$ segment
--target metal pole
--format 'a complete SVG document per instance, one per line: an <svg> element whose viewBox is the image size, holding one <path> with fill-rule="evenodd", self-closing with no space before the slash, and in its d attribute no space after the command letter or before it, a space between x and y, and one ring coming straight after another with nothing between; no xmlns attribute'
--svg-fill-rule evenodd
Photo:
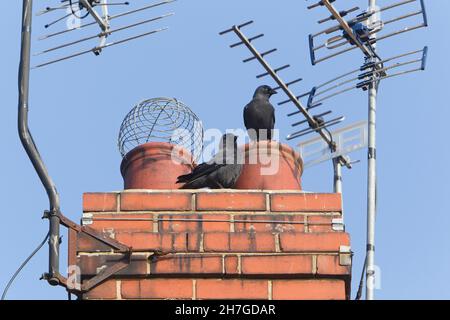
<svg viewBox="0 0 450 320"><path fill-rule="evenodd" d="M53 285L59 284L58 278L59 272L59 244L60 238L59 234L60 224L60 220L59 216L60 212L59 196L54 183L49 175L36 146L29 130L28 123L29 90L30 68L31 35L32 17L32 0L23 0L23 4L21 46L21 51L19 71L19 92L18 115L18 130L21 141L40 179L46 190L50 204L50 210L46 217L49 219L50 228L49 247L49 273L45 278Z"/></svg>
<svg viewBox="0 0 450 320"><path fill-rule="evenodd" d="M340 161L340 158L335 158L333 159L334 177L334 193L338 193L342 195L343 191L342 180L342 165ZM342 209L342 218L344 221L344 209Z"/></svg>
<svg viewBox="0 0 450 320"><path fill-rule="evenodd" d="M334 192L337 193L342 193L342 165L339 158L335 158L333 159L334 173Z"/></svg>
<svg viewBox="0 0 450 320"><path fill-rule="evenodd" d="M368 180L367 215L367 254L366 277L366 300L374 300L375 270L375 234L376 212L376 108L378 85L377 81L370 84L369 91L369 104L368 119L369 123L368 134ZM369 10L375 10L376 6L376 0L369 0ZM374 50L376 49L374 44Z"/></svg>

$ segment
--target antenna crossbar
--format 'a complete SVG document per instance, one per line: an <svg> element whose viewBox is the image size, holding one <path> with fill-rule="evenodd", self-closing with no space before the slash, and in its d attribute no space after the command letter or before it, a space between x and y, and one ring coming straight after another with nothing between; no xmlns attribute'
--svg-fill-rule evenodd
<svg viewBox="0 0 450 320"><path fill-rule="evenodd" d="M135 9L124 12L119 14L113 15L108 17L109 21L117 19L126 16L143 11L150 9L167 4L177 1L178 0L167 0L165 1L159 2ZM49 34L46 35L38 38L38 40L44 40L57 36L77 30L94 25L97 23L95 22L96 21L84 24L76 28L72 28L53 33Z"/></svg>
<svg viewBox="0 0 450 320"><path fill-rule="evenodd" d="M332 14L333 20L337 20L338 24L316 33L309 36L310 57L313 65L317 64L353 50L359 48L363 53L366 58L377 58L381 60L373 49L375 44L386 39L408 32L428 26L428 21L425 7L424 0L405 0L393 3L381 8L372 8L358 15L354 18L347 20L343 19L351 10L345 10L340 12L330 3L334 1L325 0L320 2L322 6L326 7ZM374 18L374 14L379 14L412 3L419 3L420 8L385 21L380 20L373 23L367 23L368 20ZM423 17L420 22L416 24L408 26L403 26L399 29L390 31L389 33L377 34L388 26L417 16ZM320 44L316 44L316 37L323 35L330 35L341 30L343 31L343 35L335 35ZM327 49L331 52L323 56L317 56L317 51ZM349 46L342 49L337 49L346 45ZM342 16L342 12L347 14Z"/></svg>
<svg viewBox="0 0 450 320"><path fill-rule="evenodd" d="M39 68L59 62L73 58L79 56L89 53L94 53L98 52L103 49L124 43L130 41L147 36L160 32L167 30L169 29L167 28L161 28L135 36L124 39L114 42L107 43L104 45L98 46L91 49L85 50L57 59L41 64L35 66L31 69L35 69Z"/></svg>
<svg viewBox="0 0 450 320"><path fill-rule="evenodd" d="M364 54L367 58L371 58L374 57L374 52L365 44L361 42L359 38L355 35L352 29L349 25L340 14L334 7L330 2L329 0L322 0L322 3L325 5L332 15L337 21L346 34L350 37L353 42Z"/></svg>
<svg viewBox="0 0 450 320"><path fill-rule="evenodd" d="M332 138L326 130L327 126L334 125L344 120L344 116L324 123L318 122L316 117L310 114L307 109L290 89L289 86L302 80L301 78L287 83L282 80L278 73L280 71L290 67L286 65L279 68L272 68L270 64L266 61L264 57L268 53L260 53L253 45L251 40L241 30L242 27L254 23L251 21L238 26L236 25L220 33L220 36L230 32L234 32L240 40L239 44L244 44L253 56L243 61L246 62L253 60L257 60L266 72L257 77L270 76L278 86L277 89L283 91L289 99L297 108L299 113L300 113L305 117L306 121L309 125L309 128L304 130L304 134L314 133L314 132L318 133L329 146L331 150L335 150L336 146ZM348 159L344 157L339 158L342 164L350 168L352 167ZM288 137L288 140L299 136L296 133ZM272 53L275 49L271 50Z"/></svg>

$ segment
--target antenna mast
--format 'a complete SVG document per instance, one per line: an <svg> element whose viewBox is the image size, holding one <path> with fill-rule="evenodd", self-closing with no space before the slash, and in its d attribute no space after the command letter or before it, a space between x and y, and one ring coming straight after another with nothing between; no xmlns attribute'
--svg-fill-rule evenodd
<svg viewBox="0 0 450 320"><path fill-rule="evenodd" d="M368 111L368 165L367 212L367 248L366 283L366 300L374 300L375 268L375 233L376 211L376 190L377 186L376 181L376 113L378 88L379 82L373 82L369 85L368 96L368 102L369 106ZM376 63L380 61L376 55L376 42L371 46L375 56L371 58L366 62ZM369 11L373 13L376 9L376 0L369 0ZM373 15L370 19L376 19L377 15ZM373 33L373 38L376 39L377 33ZM373 20L368 23L373 23L378 22Z"/></svg>
<svg viewBox="0 0 450 320"><path fill-rule="evenodd" d="M427 18L424 0L401 0L378 8L376 0L368 0L369 8L355 17L347 20L343 18L352 14L360 8L354 7L347 10L337 9L333 3L337 0L321 0L307 7L313 9L320 7L326 7L331 16L318 21L319 24L332 21L338 22L326 29L309 36L309 41L311 61L313 65L336 57L355 49L360 49L364 56L365 62L360 68L344 74L313 88L311 100L316 104L355 89L361 89L368 92L368 134L367 207L367 240L365 269L366 281L366 300L374 300L375 280L375 229L377 196L376 165L376 114L378 87L382 80L425 70L428 48L400 54L387 59L381 59L377 52L377 43L392 37L428 26ZM392 17L382 20L381 13L391 13ZM334 172L339 173L341 164L336 164ZM401 14L395 11L403 8L409 12ZM420 21L410 26L409 21L414 19ZM419 6L419 9L406 9L412 6ZM335 174L335 180L339 182L339 174ZM391 72L393 69L404 69L397 72ZM411 58L421 53L421 58ZM357 77L353 75L362 71ZM355 81L358 83L347 86Z"/></svg>

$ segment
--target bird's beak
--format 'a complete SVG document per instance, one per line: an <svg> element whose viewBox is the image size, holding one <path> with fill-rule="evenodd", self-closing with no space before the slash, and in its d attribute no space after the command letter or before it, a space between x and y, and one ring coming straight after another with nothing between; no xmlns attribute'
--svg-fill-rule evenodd
<svg viewBox="0 0 450 320"><path fill-rule="evenodd" d="M270 95L274 95L278 93L276 90L272 89L270 93L272 94Z"/></svg>

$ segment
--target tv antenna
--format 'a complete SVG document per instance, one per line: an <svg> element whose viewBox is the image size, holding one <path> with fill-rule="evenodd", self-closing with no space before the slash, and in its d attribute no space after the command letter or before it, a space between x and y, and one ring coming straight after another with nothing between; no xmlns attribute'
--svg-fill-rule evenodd
<svg viewBox="0 0 450 320"><path fill-rule="evenodd" d="M368 125L368 168L367 213L367 252L365 265L366 287L366 300L374 300L375 278L375 231L376 209L376 111L378 87L382 80L415 72L425 70L428 48L407 52L384 60L377 54L377 44L382 41L402 34L428 26L427 17L424 0L405 0L394 2L378 8L376 0L369 0L369 8L365 11L358 14L360 8L356 6L346 9L337 9L333 4L337 0L322 0L308 6L308 10L320 7L325 7L331 15L318 21L319 24L334 22L327 28L309 36L309 45L311 61L313 65L335 58L345 53L357 49L363 53L364 61L362 66L315 87L305 95L310 97L313 104L319 104L336 96L355 89L361 89L368 92L369 100ZM381 19L381 14L392 15L385 20ZM358 299L362 293L358 292Z"/></svg>
<svg viewBox="0 0 450 320"><path fill-rule="evenodd" d="M242 61L246 63L257 60L266 72L255 76L259 79L270 76L277 85L276 90L282 90L288 98L288 99L278 104L293 103L298 110L288 115L290 117L300 114L306 119L294 123L292 127L307 126L289 135L287 138L289 140L311 134L316 133L320 136L320 140L324 142L333 154L338 151L338 146L331 133L328 129L346 120L344 116L334 117L330 119L324 119L332 114L331 110L314 115L311 110L320 106L322 104L314 104L310 98L306 106L301 102L300 97L295 95L291 89L291 86L302 81L302 77L288 82L283 81L279 73L291 66L288 64L274 68L266 61L265 57L277 51L276 48L260 52L253 46L253 41L264 37L264 34L259 34L248 38L241 29L254 23L252 20L239 25L235 25L229 29L220 32L220 36L233 32L239 39L240 41L229 46L232 48L245 45L252 55ZM340 155L333 159L334 169L334 180L333 184L335 192L342 193L342 187L341 166L345 166L350 169L355 162L351 161L348 156Z"/></svg>
<svg viewBox="0 0 450 320"><path fill-rule="evenodd" d="M86 234L111 247L114 252L124 253L128 256L131 255L131 249L110 238L106 237L87 226L80 226L71 221L62 214L60 206L60 199L55 184L50 176L35 144L28 125L31 52L31 35L33 0L23 0L21 47L21 54L19 72L19 87L18 126L20 139L48 195L50 206L49 210L45 212L44 217L49 220L49 270L42 277L54 286L64 286L69 292L77 294L88 291L112 275L125 268L128 264L122 261L103 271L93 278L83 282L78 288L69 286L68 279L61 275L59 267L60 237L60 225L69 228L71 232ZM118 45L163 31L168 28L154 29L111 41L120 32L155 22L171 15L172 13L144 19L131 24L126 24L116 27L115 22L120 18L146 12L150 9L171 3L176 0L166 0L140 7L135 7L133 0L125 2L111 2L107 0L59 0L55 6L49 6L38 12L37 16L55 16L45 25L45 29L50 29L70 18L76 22L75 26L44 35L38 41L47 41L67 35L80 33L84 29L95 26L99 27L99 32L92 35L62 43L38 53L37 55L41 56L53 53L58 53L63 49L98 40L98 43L93 45L89 48L76 51L37 64L34 68L40 68L89 53L100 55L103 49ZM120 11L124 7L133 7L128 11ZM116 10L114 14L109 13Z"/></svg>
<svg viewBox="0 0 450 320"><path fill-rule="evenodd" d="M53 7L47 7L37 13L38 16L54 14L53 20L45 25L45 29L50 29L66 20L66 29L61 30L46 34L38 38L39 41L47 41L88 27L95 26L99 28L98 33L90 34L80 38L48 48L34 54L36 56L48 55L54 53L56 54L64 49L68 49L87 43L94 41L99 41L96 45L94 44L90 47L81 49L36 65L32 68L39 68L83 55L90 53L100 55L103 49L121 44L158 33L166 30L169 28L160 28L146 31L138 34L108 42L107 40L113 38L118 34L122 33L130 29L134 29L140 26L147 25L173 15L172 13L146 18L130 24L115 26L115 22L121 18L146 11L175 1L176 0L169 0L151 4L141 7L135 7L133 4L134 0L123 2L113 2L106 0L60 0L61 5ZM125 11L119 11L123 7L133 7L132 9ZM67 12L61 16L60 12L64 10ZM72 26L69 26L68 20L72 20ZM110 15L113 10L118 12L116 14ZM83 23L85 19L91 20Z"/></svg>

